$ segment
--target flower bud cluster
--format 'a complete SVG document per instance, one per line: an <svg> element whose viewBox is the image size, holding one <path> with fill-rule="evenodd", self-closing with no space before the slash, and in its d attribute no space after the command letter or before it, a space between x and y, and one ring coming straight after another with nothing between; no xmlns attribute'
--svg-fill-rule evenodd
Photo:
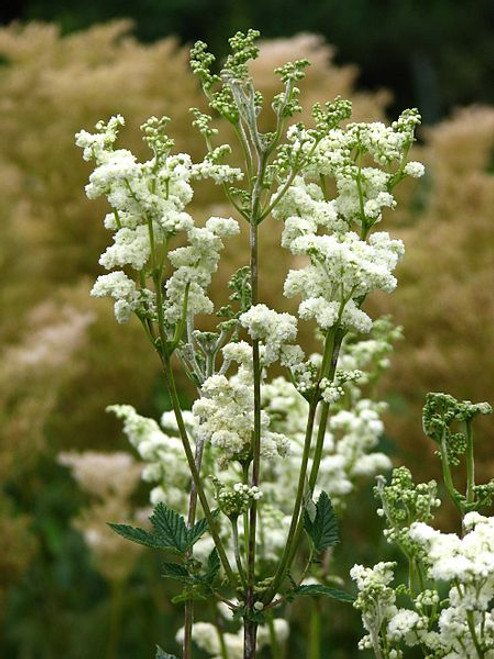
<svg viewBox="0 0 494 659"><path fill-rule="evenodd" d="M376 497L380 499L382 507L378 510L378 514L386 518L388 528L383 532L388 542L397 542L408 548L411 553L416 553L418 549L411 541L409 530L412 523L417 522L428 522L433 518L434 510L440 506L441 502L437 495L437 484L434 480L424 483L414 484L410 470L403 466L393 470L390 484L386 485L386 481L381 475L377 479L377 485L374 489Z"/></svg>
<svg viewBox="0 0 494 659"><path fill-rule="evenodd" d="M213 476L212 480L216 488L216 496L220 510L230 519L236 519L250 508L253 501L258 501L263 497L263 493L258 486L250 486L247 484L239 482L230 487L226 485L217 478Z"/></svg>

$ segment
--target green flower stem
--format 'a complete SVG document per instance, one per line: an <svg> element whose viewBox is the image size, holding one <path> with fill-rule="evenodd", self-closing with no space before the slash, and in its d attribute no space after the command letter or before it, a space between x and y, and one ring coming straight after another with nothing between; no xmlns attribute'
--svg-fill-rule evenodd
<svg viewBox="0 0 494 659"><path fill-rule="evenodd" d="M195 462L183 418L173 373L169 357L163 359L166 383L169 391L180 435L183 445L186 457L203 511L208 524L209 531L216 547L221 563L232 588L235 589L236 585L236 579L230 565L222 542L219 536L207 499Z"/></svg>
<svg viewBox="0 0 494 659"><path fill-rule="evenodd" d="M318 425L318 431L314 455L308 481L308 485L311 495L313 492L316 484L323 451L329 412L330 404L323 400L321 406L321 410ZM333 382L341 344L343 339L344 333L341 329L337 329L333 335L332 344L331 356L329 364L329 372L326 377ZM288 566L292 563L302 535L304 526L302 517L298 524L290 554ZM322 377L324 377L324 372L321 368Z"/></svg>
<svg viewBox="0 0 494 659"><path fill-rule="evenodd" d="M252 169L253 165L252 156L249 143L245 134L245 131L242 124L240 120L236 123L232 124L234 130L238 140L241 146L244 157L245 164L248 176L249 182L252 178Z"/></svg>
<svg viewBox="0 0 494 659"><path fill-rule="evenodd" d="M323 401L321 408L316 446L309 479L309 487L312 494L314 490L317 479L324 446L324 442L329 411L329 403ZM342 341L345 333L342 329L336 328L331 338L331 351L327 353L329 357L329 363L322 365L321 372L321 377L327 377L331 383L334 379L335 373Z"/></svg>
<svg viewBox="0 0 494 659"><path fill-rule="evenodd" d="M192 631L194 615L194 600L186 600L184 609L184 627L183 650L183 659L191 659L192 655ZM192 480L189 498L188 508L187 527L192 528L195 522L197 505L197 489L194 481ZM198 474L201 467L204 445L204 439L199 436L196 445L194 460ZM188 553L188 558L192 557L193 551L192 548Z"/></svg>
<svg viewBox="0 0 494 659"><path fill-rule="evenodd" d="M244 511L243 516L243 528L244 550L245 558L247 559L249 552L249 546L248 542L249 534L249 515L248 511ZM245 462L242 466L242 471L243 477L242 481L244 485L249 483L249 463Z"/></svg>
<svg viewBox="0 0 494 659"><path fill-rule="evenodd" d="M477 655L479 659L485 659L485 654L479 642L475 628L474 613L473 611L467 611L467 622L472 639Z"/></svg>
<svg viewBox="0 0 494 659"><path fill-rule="evenodd" d="M298 546L303 529L303 521L300 517L300 513L306 486L306 478L318 399L317 392L310 403L304 446L295 503L284 552L273 580L273 584L264 597L264 602L269 603L282 583L289 569ZM343 334L341 330L334 329L329 331L326 338L324 354L319 376L319 381L328 376L333 379L336 368L337 360ZM310 474L309 487L313 490L317 476L323 448L329 405L323 402L315 455Z"/></svg>
<svg viewBox="0 0 494 659"><path fill-rule="evenodd" d="M258 216L261 200L262 185L267 161L267 155L258 151L259 167L256 181L252 194L252 204L250 220L250 266L252 305L257 305L258 299ZM252 343L253 363L254 425L252 443L252 468L251 487L258 487L260 480L261 422L261 374L262 370L259 351L259 339L254 339ZM254 602L255 563L257 518L257 501L253 500L249 515L248 544L246 601L247 608L251 608ZM244 646L245 659L255 658L257 629L257 624L244 620L244 626L245 639Z"/></svg>
<svg viewBox="0 0 494 659"><path fill-rule="evenodd" d="M320 650L321 626L321 616L320 605L316 598L310 598L312 602L310 617L310 622L307 655L307 659L320 659L321 655Z"/></svg>
<svg viewBox="0 0 494 659"><path fill-rule="evenodd" d="M238 524L238 520L235 516L235 518L230 520L232 528L232 535L234 551L235 559L240 578L243 586L246 588L247 584L243 567L241 559L239 547Z"/></svg>
<svg viewBox="0 0 494 659"><path fill-rule="evenodd" d="M263 598L264 603L269 603L275 595L286 576L288 569L293 546L297 535L297 526L304 494L306 483L306 479L312 436L313 432L317 405L317 398L315 397L311 403L309 410L304 447L294 508L284 550L276 573L273 579L273 583Z"/></svg>
<svg viewBox="0 0 494 659"><path fill-rule="evenodd" d="M367 220L365 212L364 203L364 199L362 185L362 165L363 153L359 151L358 158L358 170L356 180L359 197L359 201L360 217L363 228L367 228Z"/></svg>
<svg viewBox="0 0 494 659"><path fill-rule="evenodd" d="M257 631L258 623L252 621L244 618L244 659L255 659L256 655L256 645Z"/></svg>
<svg viewBox="0 0 494 659"><path fill-rule="evenodd" d="M448 452L446 438L446 432L443 431L440 444L440 453L444 483L449 494L452 500L462 517L464 513L463 506L459 498L453 482L451 471L448 459Z"/></svg>
<svg viewBox="0 0 494 659"><path fill-rule="evenodd" d="M293 181L298 173L298 169L294 169L290 174L284 184L280 191L269 205L263 211L259 219L260 222L265 219L271 212L279 202L284 195L288 190Z"/></svg>
<svg viewBox="0 0 494 659"><path fill-rule="evenodd" d="M472 422L469 418L465 423L466 429L466 439L467 443L466 450L466 476L467 480L466 495L466 499L467 505L474 503L475 495L474 496L475 476L474 451L473 444Z"/></svg>

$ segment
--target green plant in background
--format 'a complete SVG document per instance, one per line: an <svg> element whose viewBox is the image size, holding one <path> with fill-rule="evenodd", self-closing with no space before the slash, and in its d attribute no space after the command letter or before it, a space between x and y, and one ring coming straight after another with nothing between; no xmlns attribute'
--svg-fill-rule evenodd
<svg viewBox="0 0 494 659"><path fill-rule="evenodd" d="M114 148L122 116L97 124L97 133L78 132L77 143L96 166L85 192L91 199L105 194L113 210L105 218L105 227L114 232L113 242L99 261L111 273L98 277L91 294L114 297L117 321L125 322L135 313L161 362L174 413L174 425L182 446L191 483L186 516L161 501L154 508L151 531L113 523L113 528L124 537L171 554L177 561L164 564L165 576L184 583L185 621L183 632L183 657L191 657L195 601L223 601L243 626L240 642L245 659L256 656L256 644L263 644L264 624L274 653L277 647L275 610L285 602L306 594L352 601L350 594L323 583L303 584L322 555L339 542L335 512L327 492L318 487L318 474L324 475L325 445L333 443L334 453L327 470L350 483L341 486L340 497L352 489L351 478L389 466L385 457L371 452L381 429L378 405L362 398L361 388L370 378L358 367L360 360L386 351L390 336L377 350L359 345L359 336L372 331L373 321L362 308L368 295L375 290L390 292L397 286L393 271L403 252L403 243L374 228L382 220L383 208L395 208L394 187L407 177L421 177L423 165L406 161L419 119L417 111L405 111L393 125L356 123L340 125L350 117L351 103L341 100L313 105L313 127L290 121L300 109L298 84L309 62L302 59L276 69L284 88L270 102L276 121L273 129L262 133L258 121L264 101L249 75L248 62L257 57L256 32L238 33L229 41L232 51L218 75L210 70L214 58L200 41L191 51L191 64L212 109L229 123L241 147L242 168L225 163L232 147L219 143L211 116L193 108L194 124L205 140L208 154L197 164L186 153L172 154L173 142L164 131L169 120L152 118L141 126L153 157L141 165L129 150ZM207 291L226 239L240 232L237 220L212 216L199 228L185 209L192 199L194 182L206 178L222 188L235 215L249 226L250 263L232 276L230 302L216 312L220 318L213 332L196 329L197 316L215 311ZM271 216L283 222L282 245L292 253L299 265L286 274L284 296L301 298L297 316L273 310L260 301L259 226ZM293 447L292 437L276 428L276 418L295 404L303 412L303 441L297 446L296 477L288 500L277 493L283 461ZM164 440L160 449L142 434L159 432L151 420L136 416L132 409L117 407L115 411L127 420L129 434L140 451L157 450L161 461L169 460ZM199 393L189 416L182 411L172 366L175 355ZM317 325L321 354L307 358L296 340L298 319ZM271 560L263 555L264 542L269 546L269 523L286 517L287 532ZM275 365L284 371L274 415L263 393L281 380L268 380ZM193 550L206 534L212 547L204 559ZM228 657L227 637L218 626L220 656ZM305 568L295 567L304 539L308 542ZM348 355L350 365L339 364L340 353ZM336 196L330 194L329 181L334 180ZM198 502L205 516L197 520ZM328 427L330 409L334 414Z"/></svg>
<svg viewBox="0 0 494 659"><path fill-rule="evenodd" d="M361 610L363 623L368 633L360 642L360 648L371 648L379 659L398 659L404 656L404 648L418 646L423 657L485 659L494 652L494 623L492 605L494 594L494 518L481 515L479 511L491 506L494 495L494 479L485 484L476 484L472 423L477 416L492 413L492 407L486 403L473 404L469 401L459 402L449 394L431 393L427 398L423 413L424 433L440 447L437 452L441 461L444 485L460 516L461 533L443 533L430 526L436 508L440 506L436 482L414 484L409 470L402 466L394 471L389 485L380 476L375 490L382 507L377 511L384 517L387 527L384 533L389 543L396 544L409 565L408 583L392 587L396 562L381 562L369 569L357 564L352 570L352 577L357 583L359 594L354 606ZM459 491L453 477L453 470L463 459L465 463L465 486Z"/></svg>

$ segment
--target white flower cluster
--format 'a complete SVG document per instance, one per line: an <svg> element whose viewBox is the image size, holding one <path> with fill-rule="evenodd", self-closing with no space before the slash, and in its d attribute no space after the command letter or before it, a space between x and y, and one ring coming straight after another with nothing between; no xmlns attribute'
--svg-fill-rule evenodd
<svg viewBox="0 0 494 659"><path fill-rule="evenodd" d="M345 498L354 490L357 479L363 476L369 477L390 469L392 465L388 457L384 453L374 451L383 431L383 425L380 416L386 408L385 403L378 403L362 398L355 403L351 410L341 409L330 416L324 446L324 455L320 464L318 487L328 493L334 505L342 508L345 504ZM278 377L263 387L263 403L264 409L271 419L271 428L289 437L291 442L290 455L281 463L273 462L265 473L267 481L263 486L265 493L265 504L270 503L286 513L290 512L293 501L296 478L299 471L303 451L308 403L297 391L293 385L282 377Z"/></svg>
<svg viewBox="0 0 494 659"><path fill-rule="evenodd" d="M363 624L368 633L359 641L359 649L365 649L373 648L377 657L383 656L380 650L380 632L382 628L397 612L395 590L389 586L395 576L393 570L396 564L392 562L380 562L372 568L367 568L361 565L354 565L350 572L350 576L356 583L359 592L353 606L361 611Z"/></svg>
<svg viewBox="0 0 494 659"><path fill-rule="evenodd" d="M420 177L423 173L423 166L416 162L405 163L407 152L413 140L414 129L421 119L416 111L407 111L389 127L379 122L367 124L350 124L344 128L335 128L317 143L313 134L299 126L288 129L288 142L310 162L305 170L305 178L299 175L273 211L273 216L284 221L282 244L296 256L308 257L311 265L288 272L284 292L287 297L302 296L298 314L305 320L314 319L323 331L337 325L348 330L367 333L372 325L371 319L359 308L366 295L377 288L389 292L395 288L396 280L392 273L404 251L402 241L391 239L386 231L368 235L371 227L381 220L384 208L395 208L396 202L392 193L393 187L405 176ZM335 178L337 194L336 199L327 199L325 186L310 181L324 180L326 176ZM373 159L377 166L362 166L364 157Z"/></svg>
<svg viewBox="0 0 494 659"><path fill-rule="evenodd" d="M155 295L148 289L144 288L138 289L134 281L129 278L123 271L116 271L98 277L91 291L91 295L95 297L102 297L109 296L113 297L115 301L114 310L116 319L120 323L124 323L128 321L132 313L146 313L152 315L155 307Z"/></svg>
<svg viewBox="0 0 494 659"><path fill-rule="evenodd" d="M321 461L319 482L321 488L327 491L334 503L338 503L346 495L353 491L355 481L358 477L365 476L370 477L391 469L391 461L384 453L374 451L383 432L383 425L380 416L386 408L385 403L376 403L368 399L362 399L357 402L352 410L342 410L333 415L329 421L329 431L325 446L325 455Z"/></svg>
<svg viewBox="0 0 494 659"><path fill-rule="evenodd" d="M162 427L169 432L164 432L155 420L139 415L131 405L111 405L106 410L112 412L124 422L123 429L129 440L146 464L142 472L142 479L147 482L155 484L150 495L151 503L155 506L158 502L163 502L179 510L186 511L187 491L190 480L190 473L183 455L183 449L181 441L177 436L177 428L174 415L166 412L162 418ZM184 419L190 435L194 438L194 419L190 412L184 412Z"/></svg>
<svg viewBox="0 0 494 659"><path fill-rule="evenodd" d="M402 241L390 239L389 234L382 232L372 234L367 242L360 239L356 233L348 232L344 234L325 235L305 234L294 239L290 244L290 249L294 255L307 255L311 262L306 268L290 270L286 279L284 291L286 296L291 297L299 294L303 300L299 307L300 317L305 320L315 319L321 329L326 330L338 324L345 329L357 332L369 332L372 326L372 322L368 315L360 309L356 301L377 288L390 293L396 286L396 278L391 274L404 250Z"/></svg>
<svg viewBox="0 0 494 659"><path fill-rule="evenodd" d="M273 363L279 359L284 345L295 340L297 332L297 319L293 316L287 313L279 313L269 308L263 304L257 304L241 315L239 319L242 326L246 328L252 339L259 339L264 343L263 362L266 366Z"/></svg>
<svg viewBox="0 0 494 659"><path fill-rule="evenodd" d="M423 523L414 523L410 529L410 537L425 550L425 559L430 579L449 584L448 602L441 611L438 624L438 631L425 636L422 642L443 656L454 658L478 656L477 648L479 643L485 656L494 656L494 612L491 607L494 596L494 518L483 516L476 512L470 512L465 515L463 523L466 534L461 538L455 534L440 532Z"/></svg>
<svg viewBox="0 0 494 659"><path fill-rule="evenodd" d="M201 430L211 442L219 455L219 462L222 467L235 460L242 461L249 455L254 424L254 403L252 361L252 349L246 342L231 343L222 350L227 364L235 361L239 364L237 373L229 378L221 374L216 374L208 378L202 386L202 397L193 404L193 411ZM285 457L289 450L289 441L285 435L270 430L270 418L265 412L261 410L261 456L266 459L272 459L278 456Z"/></svg>
<svg viewBox="0 0 494 659"><path fill-rule="evenodd" d="M170 238L180 233L186 233L189 245L170 252L168 257L176 269L166 283L165 318L172 325L182 317L186 288L188 292L188 310L190 314L211 313L213 306L206 293L212 274L216 271L223 238L238 233L238 224L233 219L209 218L204 229L195 227L192 217L184 210L193 197L192 181L196 178L210 177L217 183L239 179L240 172L226 165L214 164L208 161L195 165L188 154L166 155L162 154L140 164L129 150L113 148L119 129L125 122L120 115L111 118L107 124L99 121L95 135L81 130L76 136L76 144L84 149L83 156L86 160L95 159L96 166L86 187L86 195L92 199L102 195L106 196L113 210L105 219L105 228L114 231L113 242L102 255L99 262L106 269L121 268L115 272L98 278L92 291L93 296L111 295L116 301L115 312L118 322L126 322L133 312L142 316L154 318L156 314L156 292L146 288L138 275L135 282L121 269L129 267L141 274L149 264L151 268L164 267L163 254ZM161 250L158 257L155 250Z"/></svg>
<svg viewBox="0 0 494 659"><path fill-rule="evenodd" d="M476 512L469 512L464 519L465 536L461 537L451 533L443 533L422 522L413 523L409 531L410 539L424 550L422 555L429 579L438 585L438 590L424 589L413 601L415 609L396 608L396 591L388 586L393 578L392 564L377 564L374 568L352 567L351 576L357 583L359 593L355 606L361 610L364 626L370 634L361 640L361 647L392 648L393 656L398 658L403 656L401 642L410 647L418 645L430 652L428 656L451 659L471 659L494 656L494 612L491 607L494 596L494 518L483 516ZM438 592L442 584L446 584L449 590L447 598L441 601ZM429 620L430 610L436 611L433 618Z"/></svg>
<svg viewBox="0 0 494 659"><path fill-rule="evenodd" d="M221 238L236 235L240 230L237 222L231 218L226 218L211 217L203 228L192 227L187 233L190 245L184 247L180 247L169 253L169 258L172 264L176 269L166 283L167 304L165 314L166 319L171 323L177 322L181 316L186 292L188 288L187 309L189 314L208 314L213 312L213 304L205 293L211 281L211 276L217 269L220 251L224 246Z"/></svg>

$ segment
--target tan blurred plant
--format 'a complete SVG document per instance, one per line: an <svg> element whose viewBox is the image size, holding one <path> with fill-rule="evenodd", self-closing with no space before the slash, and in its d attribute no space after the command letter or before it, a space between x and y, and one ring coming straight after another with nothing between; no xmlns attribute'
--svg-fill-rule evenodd
<svg viewBox="0 0 494 659"><path fill-rule="evenodd" d="M0 614L6 592L22 573L32 556L35 542L30 530L28 516L17 512L5 489L6 485L32 466L39 452L46 448L44 432L48 417L52 414L59 392L69 378L77 372L78 363L74 356L87 339L87 330L94 317L92 313L82 308L78 310L68 303L60 304L48 300L33 308L27 319L26 329L15 344L3 348L0 358L2 365L0 372L0 594Z"/></svg>
<svg viewBox="0 0 494 659"><path fill-rule="evenodd" d="M423 456L427 450L419 420L426 392L442 390L451 392L455 397L476 400L492 397L494 364L492 345L494 338L494 108L475 107L459 110L448 120L425 132L425 144L418 157L426 164L428 176L416 190L408 211L408 227L398 232L407 244L407 253L398 271L400 286L391 304L395 321L404 326L406 345L398 346L387 387L391 387L409 406L398 410L389 420L389 431L405 449L407 461L415 455ZM492 475L492 424L479 422L484 440L478 444L479 455L478 466L480 478L487 479ZM432 458L430 476L437 465ZM419 202L419 209L413 212L413 202Z"/></svg>
<svg viewBox="0 0 494 659"><path fill-rule="evenodd" d="M81 453L71 452L62 452L58 457L58 462L63 465L69 467L75 480L81 489L90 497L91 503L89 507L82 510L74 522L75 527L81 531L86 543L90 549L97 569L108 581L118 583L126 580L132 571L135 561L141 550L138 545L132 547L132 551L126 551L126 542L110 530L107 525L108 520L117 519L133 520L140 519L144 516L135 511L131 501L131 497L139 482L142 468L128 453L120 452L109 453L86 451Z"/></svg>
<svg viewBox="0 0 494 659"><path fill-rule="evenodd" d="M108 403L130 400L139 407L149 405L149 394L158 375L158 362L136 339L140 327L115 328L109 308L102 302L88 302L82 288L90 289L83 277L97 274L93 255L101 251L106 239L100 220L105 208L104 202L90 203L81 192L88 175L88 166L80 161L73 144L73 133L83 125L90 130L98 119L120 111L128 120L122 139L138 156L142 149L138 127L150 114L171 116L177 150L184 149L194 157L204 155L201 140L191 127L190 106L202 106L203 100L188 67L188 48L180 48L172 37L150 45L139 44L130 34L131 23L119 21L62 37L56 26L43 24L15 25L0 30L0 54L5 63L0 70L0 209L4 218L0 248L1 306L9 311L0 321L0 343L15 343L29 320L33 306L53 298L54 292L63 288L65 297L75 309L93 310L99 316L90 333L81 368L69 378L53 405L49 423L50 432L61 446L94 447L118 437L116 424L102 412ZM295 51L313 62L300 96L304 107L340 94L353 100L355 118L382 118L389 96L385 91L374 94L354 92L356 67L336 67L331 60L334 51L313 35L302 36L263 43L253 71L262 92L272 94L270 72ZM263 295L269 304L289 265L289 256L278 248L277 257L261 259L270 266L261 271ZM194 212L199 216L220 214L223 201L220 191L213 197L209 192L195 199ZM228 260L216 279L218 290L222 290L232 271L244 263L239 251ZM262 239L270 255L279 239L275 233Z"/></svg>
<svg viewBox="0 0 494 659"><path fill-rule="evenodd" d="M0 212L3 218L0 248L1 303L0 341L2 345L0 474L3 481L17 477L14 466L46 446L46 431L59 447L107 447L120 436L117 424L102 410L111 402L130 401L145 412L158 375L158 362L140 339L138 326L116 327L108 304L89 300L87 277L95 278L94 256L107 240L99 221L105 211L105 202L88 202L81 191L89 173L73 145L73 134L82 126L90 129L99 118L121 111L128 121L122 136L125 145L140 154L139 124L151 114L171 116L177 148L200 158L203 144L192 128L188 108L203 103L187 64L188 50L170 38L145 46L129 35L131 24L121 21L62 37L55 26L35 24L0 29L0 144ZM404 326L408 345L398 350L391 385L412 404L390 418L389 431L413 455L422 432L417 421L426 390L443 388L462 398L484 399L492 389L494 306L493 268L494 264L492 148L494 144L494 109L468 109L427 133L421 158L428 166L429 178L417 189L404 194L396 222L407 245L407 254L399 272L400 288L392 302L396 321ZM389 93L355 93L356 67L337 67L332 61L333 51L316 36L304 35L263 43L252 72L261 91L271 96L271 70L293 55L313 61L302 87L302 106L339 95L352 99L355 119L383 119ZM287 253L274 247L280 241L276 230L260 239L270 257L262 256L261 285L265 302L271 305L290 262ZM12 518L10 502L3 495L1 522L18 530L0 535L11 544L0 546L0 571L10 583L17 572L9 567L12 558L26 566L28 557L14 548L28 527L25 518ZM223 198L209 193L194 200L197 216L222 215ZM217 276L219 290L242 261L237 251ZM492 462L479 460L479 468L491 469ZM98 321L90 325L91 314L96 314Z"/></svg>

